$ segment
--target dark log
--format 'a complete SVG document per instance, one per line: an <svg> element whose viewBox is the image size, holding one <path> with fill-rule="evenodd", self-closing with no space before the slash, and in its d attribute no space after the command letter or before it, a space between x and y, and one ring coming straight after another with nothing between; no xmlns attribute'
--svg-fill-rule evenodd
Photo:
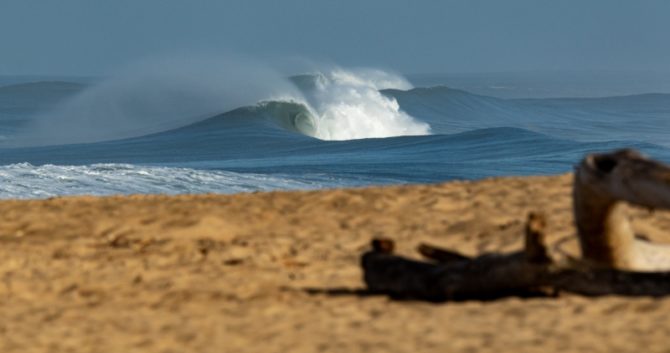
<svg viewBox="0 0 670 353"><path fill-rule="evenodd" d="M561 291L591 296L610 295L645 296L662 296L670 294L670 272L636 272L605 268L577 266L571 263L560 263L551 260L544 242L544 218L531 213L526 230L526 243L524 251L507 254L486 254L472 259L449 250L426 245L420 247L422 254L428 253L430 259L443 258L433 254L447 254L447 262L426 262L393 255L394 243L386 238L373 240L373 249L361 256L365 282L370 292L389 295L399 299L419 299L432 301L459 300L488 300L511 296L525 297L534 296L552 296Z"/></svg>
<svg viewBox="0 0 670 353"><path fill-rule="evenodd" d="M377 252L373 250L364 254L362 260L365 282L369 290L374 293L390 295L395 298L420 299L433 301L454 300L487 300L510 296L526 297L540 295L552 295L559 292L567 292L591 296L612 295L639 296L664 296L670 294L670 272L635 272L612 269L577 269L567 266L563 267L552 264L548 265L529 263L522 254L498 255L487 255L454 263L445 264L424 262L386 253Z"/></svg>

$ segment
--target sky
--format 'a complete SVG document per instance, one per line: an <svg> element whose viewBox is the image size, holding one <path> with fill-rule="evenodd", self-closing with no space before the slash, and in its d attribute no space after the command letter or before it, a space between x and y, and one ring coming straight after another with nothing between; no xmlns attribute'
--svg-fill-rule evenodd
<svg viewBox="0 0 670 353"><path fill-rule="evenodd" d="M149 57L177 55L241 55L263 61L282 63L319 62L351 67L375 67L395 70L404 73L452 73L554 70L625 70L670 72L670 1L658 0L361 0L65 0L0 0L0 74L104 75L124 66Z"/></svg>

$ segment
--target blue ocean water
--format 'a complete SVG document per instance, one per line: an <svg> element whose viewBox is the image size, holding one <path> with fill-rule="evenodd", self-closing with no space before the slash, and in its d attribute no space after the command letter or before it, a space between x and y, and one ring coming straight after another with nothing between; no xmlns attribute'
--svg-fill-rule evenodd
<svg viewBox="0 0 670 353"><path fill-rule="evenodd" d="M187 72L177 75L145 72L114 79L95 79L71 77L0 77L0 198L34 198L76 194L183 193L228 193L283 189L309 189L407 183L428 183L459 179L476 179L493 176L550 174L567 172L586 153L624 147L635 147L656 158L670 160L670 77L648 73L618 75L588 74L534 74L415 75L408 78L378 70L354 70L335 69L286 77L278 76L245 80L245 74L239 71L233 81L213 74Z"/></svg>

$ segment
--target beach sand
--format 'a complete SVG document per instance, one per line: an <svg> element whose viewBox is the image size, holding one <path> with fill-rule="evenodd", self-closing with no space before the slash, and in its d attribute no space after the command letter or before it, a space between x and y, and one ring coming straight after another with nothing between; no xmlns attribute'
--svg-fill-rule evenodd
<svg viewBox="0 0 670 353"><path fill-rule="evenodd" d="M571 209L571 174L547 177L499 178L472 182L299 192L279 192L227 195L96 197L71 197L28 201L0 200L0 352L495 352L616 351L670 352L670 299L609 297L591 298L573 295L529 299L511 298L488 302L430 303L415 301L395 301L383 296L361 296L356 290L364 288L358 259L373 237L384 236L396 240L399 254L418 257L414 249L421 241L456 249L468 254L521 249L525 216L532 210L547 214L550 242L574 234ZM667 213L633 209L635 227L655 241L670 242L670 217Z"/></svg>

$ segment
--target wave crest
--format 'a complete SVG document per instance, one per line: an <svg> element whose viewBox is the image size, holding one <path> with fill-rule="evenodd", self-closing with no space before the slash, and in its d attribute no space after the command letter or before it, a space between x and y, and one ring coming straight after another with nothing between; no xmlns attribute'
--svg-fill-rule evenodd
<svg viewBox="0 0 670 353"><path fill-rule="evenodd" d="M291 77L291 81L262 65L237 61L185 60L175 59L141 65L126 71L119 76L90 86L50 111L39 115L26 123L24 129L5 141L0 140L2 146L15 147L91 143L137 137L178 129L242 107L254 107L270 116L281 128L323 140L347 140L367 138L380 138L404 135L425 135L430 133L430 125L417 120L401 109L395 98L383 95L379 90L388 89L406 90L412 88L411 84L401 76L375 69L344 70L339 68L314 74Z"/></svg>
<svg viewBox="0 0 670 353"><path fill-rule="evenodd" d="M379 92L383 89L412 89L411 85L402 77L378 70L365 70L349 71L341 69L336 69L329 72L298 76L292 78L303 92L308 113L301 116L305 121L300 124L310 126L308 135L324 140L346 140L368 138L380 138L407 135L430 135L430 127L427 123L419 121L402 110L395 98L385 96Z"/></svg>

